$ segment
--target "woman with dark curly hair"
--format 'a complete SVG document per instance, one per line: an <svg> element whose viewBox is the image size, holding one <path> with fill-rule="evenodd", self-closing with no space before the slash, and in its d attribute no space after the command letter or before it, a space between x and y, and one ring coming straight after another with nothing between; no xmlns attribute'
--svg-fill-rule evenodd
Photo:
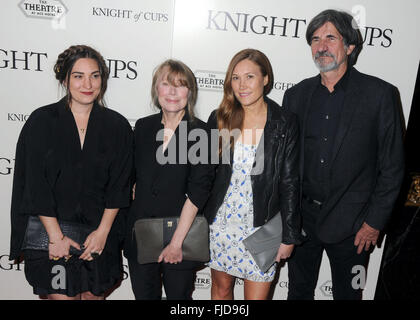
<svg viewBox="0 0 420 320"><path fill-rule="evenodd" d="M130 191L129 181L132 165L132 130L127 120L117 112L104 107L103 97L107 87L108 69L100 53L88 46L78 45L70 47L60 54L54 68L56 78L68 93L60 101L34 110L21 131L17 145L11 211L12 230L10 260L25 260L25 275L35 294L46 296L50 299L103 299L106 292L120 280L122 272L119 247L122 225L117 213L119 209L129 205Z"/></svg>

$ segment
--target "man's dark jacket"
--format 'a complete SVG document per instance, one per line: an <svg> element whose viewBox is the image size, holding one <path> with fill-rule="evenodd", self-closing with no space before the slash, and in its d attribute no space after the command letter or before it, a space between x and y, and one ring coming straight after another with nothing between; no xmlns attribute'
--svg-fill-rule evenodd
<svg viewBox="0 0 420 320"><path fill-rule="evenodd" d="M352 67L349 71L349 77L336 136L333 145L331 166L327 183L327 197L322 205L320 213L316 223L316 233L319 239L327 243L335 243L345 239L357 233L364 222L375 229L382 230L388 221L395 201L398 195L403 177L404 167L402 135L402 129L397 88L382 80L359 72ZM300 173L303 177L305 129L308 111L311 106L311 98L317 86L320 82L320 75L302 81L285 92L283 103L284 108L298 115L301 132L301 154Z"/></svg>

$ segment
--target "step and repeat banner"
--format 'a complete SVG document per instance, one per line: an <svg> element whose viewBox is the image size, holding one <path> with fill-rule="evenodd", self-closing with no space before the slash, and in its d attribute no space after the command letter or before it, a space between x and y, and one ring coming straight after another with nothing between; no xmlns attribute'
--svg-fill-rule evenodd
<svg viewBox="0 0 420 320"><path fill-rule="evenodd" d="M53 67L59 53L74 44L86 44L100 51L108 63L110 74L106 99L107 106L123 114L133 126L138 118L157 112L151 104L150 91L153 70L161 62L168 58L180 59L195 72L199 89L199 96L196 111L199 118L206 120L211 111L219 105L222 97L225 71L232 56L242 48L255 48L261 50L269 57L274 69L275 85L269 96L280 104L285 90L303 79L319 73L312 61L310 49L305 40L306 27L313 16L328 8L351 12L361 27L365 45L355 66L359 71L377 76L397 86L400 92L404 117L407 123L420 55L420 44L417 40L420 24L417 18L420 7L418 0L404 0L403 5L394 1L368 0L322 0L314 2L309 0L286 1L270 0L253 1L249 0L138 0L2 0L0 7L0 213L0 299L38 299L24 278L23 263L15 266L8 260L10 229L10 205L16 141L24 123L34 109L58 100L65 94L55 79ZM383 248L376 248L371 256L363 299L373 299ZM323 257L315 299L332 299L332 286L328 258ZM211 283L210 270L206 268L198 271L193 299L209 299ZM133 299L127 263L124 259L124 281L107 299ZM274 287L273 299L285 299L288 293L287 265L281 268ZM237 279L235 289L235 299L243 299L243 281Z"/></svg>

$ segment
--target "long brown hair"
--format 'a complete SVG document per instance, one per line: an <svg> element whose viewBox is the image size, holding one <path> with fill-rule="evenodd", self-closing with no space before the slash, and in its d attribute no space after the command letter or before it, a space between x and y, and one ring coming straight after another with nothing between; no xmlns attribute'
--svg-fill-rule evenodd
<svg viewBox="0 0 420 320"><path fill-rule="evenodd" d="M272 90L274 82L273 70L270 62L266 55L260 51L255 49L245 49L235 54L230 63L227 70L224 83L224 95L221 103L216 111L218 128L222 133L219 139L219 155L224 147L230 144L230 148L233 148L236 138L231 135L228 137L222 134L227 131L225 129L230 133L236 129L243 130L244 111L240 103L235 96L231 84L233 71L237 64L243 60L247 59L255 63L259 66L263 77L268 76L268 81L264 88L263 94L266 95Z"/></svg>

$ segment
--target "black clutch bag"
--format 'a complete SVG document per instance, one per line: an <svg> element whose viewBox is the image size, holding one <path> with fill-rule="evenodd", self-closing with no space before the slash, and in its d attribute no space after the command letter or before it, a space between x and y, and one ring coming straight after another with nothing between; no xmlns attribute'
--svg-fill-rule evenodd
<svg viewBox="0 0 420 320"><path fill-rule="evenodd" d="M34 250L49 251L49 238L44 226L38 216L29 216L26 230L23 242L22 249L23 250L29 249ZM59 223L62 233L67 237L78 243L81 247L85 241L87 237L94 229L85 225L80 224L71 222L59 221ZM70 251L68 252L72 255L81 255L83 251L70 246Z"/></svg>
<svg viewBox="0 0 420 320"><path fill-rule="evenodd" d="M261 271L265 273L275 262L278 250L282 241L282 219L280 213L278 213L255 232L242 241L245 247L251 254Z"/></svg>
<svg viewBox="0 0 420 320"><path fill-rule="evenodd" d="M158 261L158 258L162 251L170 242L177 226L179 221L179 217L167 217L165 218L151 218L139 219L134 223L133 231L135 234L137 246L137 260L139 264L153 263ZM209 247L209 228L206 218L202 216L196 216L185 238L182 246L183 260L206 262L210 260Z"/></svg>

